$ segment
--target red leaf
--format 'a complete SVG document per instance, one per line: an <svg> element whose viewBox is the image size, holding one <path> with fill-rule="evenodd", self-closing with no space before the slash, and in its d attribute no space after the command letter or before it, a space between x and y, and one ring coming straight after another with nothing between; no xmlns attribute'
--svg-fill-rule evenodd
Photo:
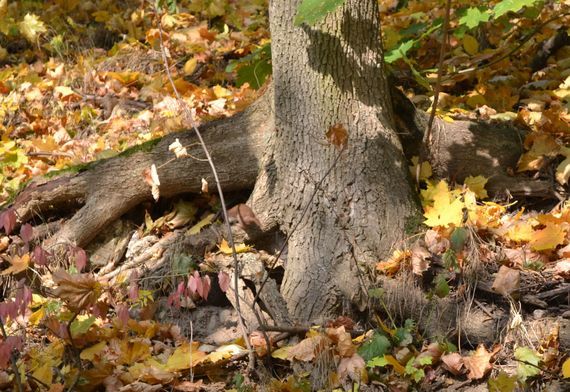
<svg viewBox="0 0 570 392"><path fill-rule="evenodd" d="M45 266L49 264L47 259L52 255L49 253L39 245L37 245L34 249L33 253L33 257L34 263L41 266Z"/></svg>
<svg viewBox="0 0 570 392"><path fill-rule="evenodd" d="M210 277L207 275L202 278L203 294L202 298L206 301L211 287L211 284Z"/></svg>
<svg viewBox="0 0 570 392"><path fill-rule="evenodd" d="M121 304L116 307L117 315L118 319L119 319L123 326L126 326L129 320L129 313L128 308L125 304Z"/></svg>
<svg viewBox="0 0 570 392"><path fill-rule="evenodd" d="M0 214L0 226L3 227L7 235L11 233L15 226L16 225L17 217L14 210L13 209L9 209L4 211Z"/></svg>
<svg viewBox="0 0 570 392"><path fill-rule="evenodd" d="M228 274L222 271L221 270L218 274L218 281L220 288L223 291L221 292L225 292L228 290L230 283L230 278Z"/></svg>
<svg viewBox="0 0 570 392"><path fill-rule="evenodd" d="M32 226L28 223L22 225L20 231L20 236L24 242L24 243L28 244L31 240L33 237L33 230Z"/></svg>
<svg viewBox="0 0 570 392"><path fill-rule="evenodd" d="M79 272L80 272L84 269L87 264L87 256L86 252L82 248L76 247L73 250L73 255L75 259L75 264Z"/></svg>

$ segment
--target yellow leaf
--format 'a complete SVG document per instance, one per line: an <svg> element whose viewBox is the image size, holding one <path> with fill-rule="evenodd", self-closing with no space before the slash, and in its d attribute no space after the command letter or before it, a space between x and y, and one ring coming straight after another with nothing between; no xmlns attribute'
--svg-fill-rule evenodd
<svg viewBox="0 0 570 392"><path fill-rule="evenodd" d="M215 85L212 89L216 98L225 98L231 95L231 93L228 89L224 88L219 85Z"/></svg>
<svg viewBox="0 0 570 392"><path fill-rule="evenodd" d="M475 92L468 94L468 96L466 102L468 106L472 108L476 108L487 104L487 102L483 96Z"/></svg>
<svg viewBox="0 0 570 392"><path fill-rule="evenodd" d="M83 350L80 354L80 358L84 360L86 360L93 361L95 357L100 355L106 348L107 347L107 343L106 341L102 341L94 345Z"/></svg>
<svg viewBox="0 0 570 392"><path fill-rule="evenodd" d="M19 24L19 29L21 34L29 41L33 43L35 42L39 34L46 32L47 30L44 23L34 14L26 14L23 20Z"/></svg>
<svg viewBox="0 0 570 392"><path fill-rule="evenodd" d="M37 310L30 315L29 320L28 320L31 325L37 326L42 320L46 314L45 308L42 306Z"/></svg>
<svg viewBox="0 0 570 392"><path fill-rule="evenodd" d="M0 273L0 275L17 274L27 269L29 265L30 259L30 255L31 254L27 253L22 256L14 255L9 261L11 266L6 269Z"/></svg>
<svg viewBox="0 0 570 392"><path fill-rule="evenodd" d="M479 44L477 40L472 36L467 34L465 34L463 38L462 44L465 51L470 55L474 55L478 53L479 49Z"/></svg>
<svg viewBox="0 0 570 392"><path fill-rule="evenodd" d="M178 347L176 349L172 355L168 359L165 368L168 371L178 371L182 370L189 369L194 366L203 361L207 354L198 350L198 345L195 341L193 345L185 343Z"/></svg>
<svg viewBox="0 0 570 392"><path fill-rule="evenodd" d="M35 369L33 373L32 372L33 377L41 381L46 385L51 385L52 383L52 373L53 375L52 367L52 363L51 361L47 361L42 364L41 364L39 368Z"/></svg>
<svg viewBox="0 0 570 392"><path fill-rule="evenodd" d="M184 74L188 76L188 75L192 75L196 69L197 65L197 59L194 57L193 57L186 61L186 62L184 65L183 70Z"/></svg>
<svg viewBox="0 0 570 392"><path fill-rule="evenodd" d="M564 242L566 234L564 229L559 225L551 224L547 224L545 228L536 232L535 233L534 238L530 241L531 249L538 251L555 249L556 247Z"/></svg>
<svg viewBox="0 0 570 392"><path fill-rule="evenodd" d="M246 352L244 348L237 344L231 344L225 345L220 347L206 356L205 359L206 359L213 363L216 363L224 359L230 358L236 355L242 354Z"/></svg>
<svg viewBox="0 0 570 392"><path fill-rule="evenodd" d="M430 163L426 161L424 161L421 165L419 176L419 180L425 180L431 177L432 175L432 169ZM417 170L419 159L416 155L411 159L412 165L411 167L410 165L410 172L413 178L415 179L417 175Z"/></svg>
<svg viewBox="0 0 570 392"><path fill-rule="evenodd" d="M225 239L224 238L219 246L218 246L221 252L225 254L231 255L233 253L231 248ZM239 244L235 244L235 247L236 253L244 253L252 251L253 248L252 248L248 246L243 243Z"/></svg>
<svg viewBox="0 0 570 392"><path fill-rule="evenodd" d="M527 221L521 221L516 224L509 229L506 234L506 237L511 240L517 242L527 242L532 240L535 236L535 232L531 224Z"/></svg>
<svg viewBox="0 0 570 392"><path fill-rule="evenodd" d="M479 175L475 177L469 175L464 181L464 183L478 198L483 199L488 197L487 191L485 190L485 186L488 180L484 177Z"/></svg>
<svg viewBox="0 0 570 392"><path fill-rule="evenodd" d="M562 373L564 378L570 378L570 358L567 358L563 364L562 367Z"/></svg>
<svg viewBox="0 0 570 392"><path fill-rule="evenodd" d="M272 351L271 356L274 358L284 360L289 360L290 358L290 354L289 349L290 351L291 346L285 346Z"/></svg>
<svg viewBox="0 0 570 392"><path fill-rule="evenodd" d="M187 231L187 235L195 235L199 233L203 227L207 226L212 223L213 220L215 216L215 214L210 214L205 217L205 218L201 220L193 226Z"/></svg>
<svg viewBox="0 0 570 392"><path fill-rule="evenodd" d="M440 181L430 195L434 202L433 206L426 206L424 215L426 218L425 224L431 227L440 226L447 227L450 225L460 226L463 221L463 209L465 205L459 198L455 198L449 190L448 186L444 181Z"/></svg>
<svg viewBox="0 0 570 392"><path fill-rule="evenodd" d="M384 354L384 358L389 364L393 366L394 370L399 374L401 375L405 373L405 368L397 361L395 357L389 354Z"/></svg>
<svg viewBox="0 0 570 392"><path fill-rule="evenodd" d="M130 85L135 83L138 81L140 74L139 72L127 71L123 71L125 72L106 72L106 76L114 79L118 81L124 85Z"/></svg>

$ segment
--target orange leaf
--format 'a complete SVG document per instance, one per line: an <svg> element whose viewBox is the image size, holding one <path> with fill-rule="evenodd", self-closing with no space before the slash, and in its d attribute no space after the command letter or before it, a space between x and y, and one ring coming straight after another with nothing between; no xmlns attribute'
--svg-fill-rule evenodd
<svg viewBox="0 0 570 392"><path fill-rule="evenodd" d="M341 150L347 143L348 139L348 133L342 124L337 123L330 127L326 133L326 136L329 142Z"/></svg>

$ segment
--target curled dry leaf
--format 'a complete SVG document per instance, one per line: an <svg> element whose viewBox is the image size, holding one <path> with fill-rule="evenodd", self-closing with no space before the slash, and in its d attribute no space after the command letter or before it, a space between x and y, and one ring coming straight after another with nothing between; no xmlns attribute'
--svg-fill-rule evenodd
<svg viewBox="0 0 570 392"><path fill-rule="evenodd" d="M492 288L496 292L506 297L513 296L518 293L520 286L520 271L518 270L512 269L503 265L500 268L496 275Z"/></svg>
<svg viewBox="0 0 570 392"><path fill-rule="evenodd" d="M339 364L337 371L340 379L344 379L346 376L350 376L354 380L359 380L363 369L365 368L365 362L363 358L358 354L354 353L351 357L346 357L342 358Z"/></svg>
<svg viewBox="0 0 570 392"><path fill-rule="evenodd" d="M53 273L52 278L57 287L53 290L55 296L60 298L65 301L69 308L74 312L78 312L87 308L95 304L101 293L101 284L96 280L92 274L81 274L71 275L63 270L58 270Z"/></svg>
<svg viewBox="0 0 570 392"><path fill-rule="evenodd" d="M336 344L337 352L343 357L351 357L356 352L356 348L352 342L352 339L349 333L345 331L345 326L341 326L337 328L327 328L326 333L332 340Z"/></svg>
<svg viewBox="0 0 570 392"><path fill-rule="evenodd" d="M173 143L169 145L168 149L174 153L177 159L178 158L188 156L188 154L187 150L180 142L178 138L177 137Z"/></svg>
<svg viewBox="0 0 570 392"><path fill-rule="evenodd" d="M159 178L155 164L152 164L150 169L145 169L143 175L145 180L151 187L151 192L153 197L155 201L158 201L160 194L159 190L160 182Z"/></svg>
<svg viewBox="0 0 570 392"><path fill-rule="evenodd" d="M208 187L208 183L203 177L201 180L201 192L204 193L208 193L209 189Z"/></svg>
<svg viewBox="0 0 570 392"><path fill-rule="evenodd" d="M430 266L430 263L428 259L431 255L429 251L423 247L420 243L416 243L411 250L411 258L412 270L414 274L421 276L424 272L428 270Z"/></svg>
<svg viewBox="0 0 570 392"><path fill-rule="evenodd" d="M462 375L464 366L463 357L459 353L455 352L448 354L442 356L441 359L443 363L443 367L448 371L457 376Z"/></svg>

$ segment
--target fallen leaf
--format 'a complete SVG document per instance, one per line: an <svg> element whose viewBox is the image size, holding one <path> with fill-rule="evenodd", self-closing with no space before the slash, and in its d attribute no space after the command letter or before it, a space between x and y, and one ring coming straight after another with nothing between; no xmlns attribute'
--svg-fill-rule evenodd
<svg viewBox="0 0 570 392"><path fill-rule="evenodd" d="M481 344L470 356L463 358L464 364L469 371L468 376L469 379L480 379L484 377L492 368L490 362L495 354L500 350L500 347L498 346L490 352Z"/></svg>
<svg viewBox="0 0 570 392"><path fill-rule="evenodd" d="M508 267L503 265L499 269L495 277L492 287L494 291L506 297L517 297L520 286L520 271Z"/></svg>
<svg viewBox="0 0 570 392"><path fill-rule="evenodd" d="M15 275L26 270L28 267L31 259L29 253L25 253L25 254L21 256L15 255L8 258L8 262L11 263L9 267L1 272L0 275L8 275L10 274Z"/></svg>
<svg viewBox="0 0 570 392"><path fill-rule="evenodd" d="M57 270L52 275L52 279L57 286L53 291L54 295L65 301L68 306L72 311L77 312L86 309L90 306L95 304L101 293L101 284L96 280L92 274L79 274L71 275L63 270Z"/></svg>

